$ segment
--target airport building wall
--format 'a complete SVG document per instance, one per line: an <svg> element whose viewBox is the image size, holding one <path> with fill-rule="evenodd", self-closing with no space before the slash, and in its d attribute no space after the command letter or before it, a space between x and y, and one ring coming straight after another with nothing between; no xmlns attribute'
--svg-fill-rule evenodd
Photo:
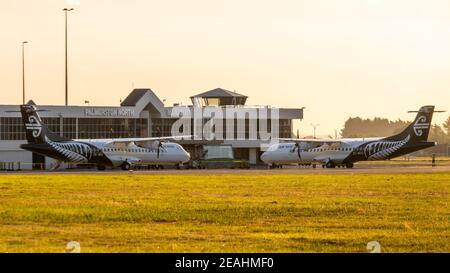
<svg viewBox="0 0 450 273"><path fill-rule="evenodd" d="M37 105L37 108L47 110L39 113L43 121L55 133L71 139L90 139L155 137L170 136L172 125L177 120L171 117L171 113L174 106L165 106L151 89L134 89L120 106L73 106ZM50 158L45 158L20 149L20 145L26 143L26 136L19 111L19 105L0 105L0 169L51 169L58 163ZM259 157L262 152L260 148L262 141L245 139L218 141L210 141L203 139L188 141L182 141L181 144L192 154L203 145L215 144L220 145L232 145L236 159L248 160L250 164L261 164ZM292 133L293 120L303 120L303 108L293 109L280 108L279 113L279 123L280 137L290 138ZM228 108L230 103L239 103L231 106L239 112L253 106L244 105L246 97L221 89L216 89L202 94L212 96L217 95L217 99L208 98L208 102L215 102L226 101ZM63 164L62 168L75 167L68 164ZM246 125L244 135L248 136L248 127ZM226 109L221 105L215 105L220 109ZM272 106L263 106L270 110ZM235 136L238 129L235 125ZM198 96L192 102L198 101ZM226 131L226 124L222 130Z"/></svg>

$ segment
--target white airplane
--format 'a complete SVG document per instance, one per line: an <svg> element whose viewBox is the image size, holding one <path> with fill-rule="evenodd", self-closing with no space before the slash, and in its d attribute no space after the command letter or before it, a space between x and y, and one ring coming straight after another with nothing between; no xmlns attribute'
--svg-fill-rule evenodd
<svg viewBox="0 0 450 273"><path fill-rule="evenodd" d="M147 165L174 164L178 166L190 160L190 154L184 150L182 146L176 143L168 143L162 141L185 138L187 136L168 137L130 138L106 139L85 139L73 140L64 138L52 133L39 117L37 109L32 105L21 105L20 110L21 110L22 118L26 131L26 135L28 143L21 145L21 148L38 154L56 159L60 162L79 163L88 163L95 164L99 170L105 170L106 166L115 167L120 167L124 170L129 170L134 164Z"/></svg>
<svg viewBox="0 0 450 273"><path fill-rule="evenodd" d="M282 143L274 144L265 152L261 155L261 160L269 164L273 168L280 167L284 164L291 164L312 165L315 169L316 165L329 168L342 167L353 168L355 162L371 160L385 160L400 156L437 145L433 142L427 141L434 111L434 106L424 106L419 110L415 121L411 124L401 133L390 137L368 138L328 139L279 139Z"/></svg>

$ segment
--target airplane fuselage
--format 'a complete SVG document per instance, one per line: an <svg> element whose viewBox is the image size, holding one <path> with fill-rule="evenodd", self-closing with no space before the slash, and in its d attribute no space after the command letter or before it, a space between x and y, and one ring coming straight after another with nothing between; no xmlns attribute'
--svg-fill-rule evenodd
<svg viewBox="0 0 450 273"><path fill-rule="evenodd" d="M266 163L282 165L283 164L321 164L325 165L331 161L334 165L341 165L352 166L353 163L363 161L384 160L393 158L417 151L426 148L436 145L432 142L413 143L409 143L409 136L404 139L397 141L390 140L387 138L369 138L341 139L337 142L332 144L326 143L302 143L300 138L298 143L292 142L281 143L272 145L260 158Z"/></svg>
<svg viewBox="0 0 450 273"><path fill-rule="evenodd" d="M98 165L118 167L126 162L130 164L141 164L145 165L158 164L180 164L189 161L190 156L179 144L173 143L162 143L160 147L156 148L150 147L142 147L134 144L110 146L111 140L85 140L53 141L47 139L45 143L33 144L24 144L20 147L26 150L50 157L63 162L74 163L89 163Z"/></svg>

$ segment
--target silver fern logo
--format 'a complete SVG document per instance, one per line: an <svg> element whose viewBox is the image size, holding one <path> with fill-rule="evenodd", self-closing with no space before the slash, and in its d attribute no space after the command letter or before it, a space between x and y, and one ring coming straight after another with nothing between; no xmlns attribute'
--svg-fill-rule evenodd
<svg viewBox="0 0 450 273"><path fill-rule="evenodd" d="M417 135L415 136L419 136L419 137L423 135L423 130L425 130L429 128L430 124L431 123L427 123L427 119L426 116L420 116L415 123L413 127L414 133Z"/></svg>
<svg viewBox="0 0 450 273"><path fill-rule="evenodd" d="M369 144L365 147L364 152L365 155L368 160L381 160L386 159L402 147L407 143L409 142L410 138L409 134L406 138L400 141L380 141L374 142Z"/></svg>
<svg viewBox="0 0 450 273"><path fill-rule="evenodd" d="M32 136L36 138L40 136L42 131L42 126L38 119L34 116L29 116L28 120L29 122L30 123L26 123L25 126L27 130L32 130Z"/></svg>
<svg viewBox="0 0 450 273"><path fill-rule="evenodd" d="M45 139L46 143L52 147L62 155L70 162L74 162L79 163L88 162L93 156L93 150L87 144L81 143L61 143L52 141L46 137Z"/></svg>

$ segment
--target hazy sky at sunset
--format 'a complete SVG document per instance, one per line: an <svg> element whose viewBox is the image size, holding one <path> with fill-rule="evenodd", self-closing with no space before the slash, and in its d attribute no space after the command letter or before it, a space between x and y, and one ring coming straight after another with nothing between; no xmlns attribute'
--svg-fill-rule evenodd
<svg viewBox="0 0 450 273"><path fill-rule="evenodd" d="M286 107L306 107L304 120L300 126L303 134L312 134L310 123L319 123L318 134L332 134L335 128L340 129L349 116L413 119L407 110L416 110L424 104L434 104L440 109L450 110L450 0L201 0L81 0L69 17L70 67L70 104L81 105L88 99L92 105L116 105L135 87L149 87L170 104L176 102L189 103L188 96L218 87L236 91L249 96L249 104L263 105L268 104ZM39 104L64 104L64 13L60 10L67 6L65 0L0 0L0 104L17 104L21 102L21 41L27 40L27 99L31 98ZM435 120L441 124L448 113L438 115Z"/></svg>

